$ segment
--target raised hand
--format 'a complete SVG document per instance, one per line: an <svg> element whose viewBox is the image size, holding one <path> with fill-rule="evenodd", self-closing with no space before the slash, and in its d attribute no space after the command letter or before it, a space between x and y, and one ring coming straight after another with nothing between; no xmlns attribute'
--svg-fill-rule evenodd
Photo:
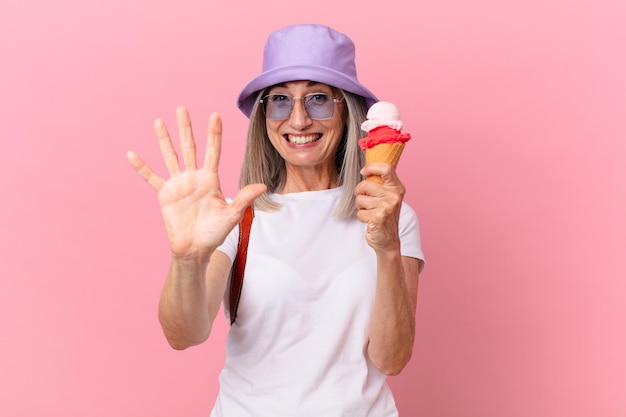
<svg viewBox="0 0 626 417"><path fill-rule="evenodd" d="M221 118L215 113L209 117L208 133L204 164L200 169L196 165L196 145L193 136L191 122L188 111L183 107L178 107L176 114L183 165L182 169L165 123L160 118L155 121L154 128L165 164L171 177L166 180L160 178L135 152L128 152L127 157L130 164L138 173L157 193L173 257L205 259L223 242L227 235L241 220L245 208L266 191L265 185L257 184L249 185L241 189L231 204L227 203L221 191L218 175L218 169L221 150L222 128Z"/></svg>

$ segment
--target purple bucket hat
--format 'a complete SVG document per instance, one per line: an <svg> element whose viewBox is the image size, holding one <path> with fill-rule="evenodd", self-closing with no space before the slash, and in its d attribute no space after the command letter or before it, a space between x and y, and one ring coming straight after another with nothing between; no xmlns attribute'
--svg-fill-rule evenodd
<svg viewBox="0 0 626 417"><path fill-rule="evenodd" d="M355 45L349 37L326 26L314 24L306 24L289 26L271 33L265 45L263 62L262 73L250 81L239 94L237 105L244 114L249 118L254 105L258 91L270 86L288 81L305 80L320 82L365 97L368 107L379 100L371 92L358 81L355 62Z"/></svg>

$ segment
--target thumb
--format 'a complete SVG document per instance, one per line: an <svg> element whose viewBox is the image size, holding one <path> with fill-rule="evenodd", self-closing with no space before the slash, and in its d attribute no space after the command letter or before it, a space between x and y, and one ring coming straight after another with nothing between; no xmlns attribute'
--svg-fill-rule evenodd
<svg viewBox="0 0 626 417"><path fill-rule="evenodd" d="M244 211L246 207L253 203L253 201L267 191L266 185L262 184L250 184L241 189L237 194L232 203L231 206L238 210L242 212Z"/></svg>

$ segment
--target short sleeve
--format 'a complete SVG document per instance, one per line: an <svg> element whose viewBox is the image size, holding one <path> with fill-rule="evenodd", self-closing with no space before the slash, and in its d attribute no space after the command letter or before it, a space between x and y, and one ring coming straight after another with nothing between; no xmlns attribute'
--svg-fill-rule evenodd
<svg viewBox="0 0 626 417"><path fill-rule="evenodd" d="M419 227L419 222L415 211L408 204L403 202L400 213L399 230L399 235L401 243L401 252L402 256L412 257L420 260L420 272L424 269L425 261L421 245L421 241Z"/></svg>

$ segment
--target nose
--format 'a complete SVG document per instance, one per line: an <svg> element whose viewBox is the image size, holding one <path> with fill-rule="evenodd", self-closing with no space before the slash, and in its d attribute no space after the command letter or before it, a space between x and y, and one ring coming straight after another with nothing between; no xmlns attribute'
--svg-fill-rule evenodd
<svg viewBox="0 0 626 417"><path fill-rule="evenodd" d="M299 129L304 129L312 123L312 120L309 116L304 106L304 100L301 98L297 99L294 99L293 107L289 118L289 122L292 127Z"/></svg>

